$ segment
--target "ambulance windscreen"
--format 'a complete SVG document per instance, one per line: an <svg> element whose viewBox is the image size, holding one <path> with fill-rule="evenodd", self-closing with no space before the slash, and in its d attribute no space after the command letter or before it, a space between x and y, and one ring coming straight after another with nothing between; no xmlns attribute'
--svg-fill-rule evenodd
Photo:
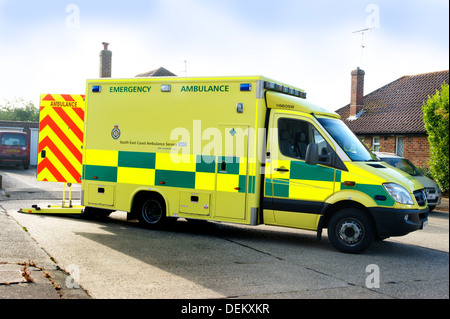
<svg viewBox="0 0 450 319"><path fill-rule="evenodd" d="M370 152L354 134L342 121L336 119L324 118L317 119L333 138L352 161L372 161L376 160L376 157L370 153Z"/></svg>

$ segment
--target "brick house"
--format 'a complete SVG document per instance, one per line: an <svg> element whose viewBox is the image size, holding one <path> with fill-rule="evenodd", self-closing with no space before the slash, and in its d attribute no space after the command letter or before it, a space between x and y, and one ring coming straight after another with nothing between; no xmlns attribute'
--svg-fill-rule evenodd
<svg viewBox="0 0 450 319"><path fill-rule="evenodd" d="M336 111L347 125L371 150L394 153L409 159L417 166L426 166L429 158L429 146L423 120L422 106L429 96L434 95L444 82L449 83L449 70L408 76L404 76L364 96L364 71L358 68L351 73L352 78L351 93L351 103L341 108Z"/></svg>

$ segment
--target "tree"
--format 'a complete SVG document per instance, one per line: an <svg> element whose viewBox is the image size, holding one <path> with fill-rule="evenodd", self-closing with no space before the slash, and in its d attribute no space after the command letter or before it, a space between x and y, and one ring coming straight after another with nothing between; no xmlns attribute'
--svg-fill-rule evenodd
<svg viewBox="0 0 450 319"><path fill-rule="evenodd" d="M442 191L449 191L449 85L445 83L441 87L441 91L436 91L436 94L428 98L428 100L424 102L422 109L424 115L423 117L426 131L427 131L430 150L430 160L429 162L431 174L441 188Z"/></svg>
<svg viewBox="0 0 450 319"><path fill-rule="evenodd" d="M16 98L13 100L5 100L5 103L2 105L0 105L0 120L19 121L39 122L39 109L35 107L31 101L26 102L21 98Z"/></svg>

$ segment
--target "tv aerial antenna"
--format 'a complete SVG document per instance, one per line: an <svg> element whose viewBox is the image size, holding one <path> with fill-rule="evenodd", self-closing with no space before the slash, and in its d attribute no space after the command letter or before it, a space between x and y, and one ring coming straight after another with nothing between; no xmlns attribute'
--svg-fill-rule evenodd
<svg viewBox="0 0 450 319"><path fill-rule="evenodd" d="M370 32L372 28L366 28L364 29L358 30L353 32L354 34L359 33L361 34L361 52L360 63L362 67L363 59L363 51L365 47L364 42L364 37L365 33L369 31Z"/></svg>

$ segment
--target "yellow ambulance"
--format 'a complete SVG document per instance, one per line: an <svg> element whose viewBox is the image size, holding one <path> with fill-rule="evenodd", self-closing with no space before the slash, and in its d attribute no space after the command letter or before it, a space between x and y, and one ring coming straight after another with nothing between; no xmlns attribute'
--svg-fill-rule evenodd
<svg viewBox="0 0 450 319"><path fill-rule="evenodd" d="M251 225L265 224L316 231L319 239L323 228L327 228L329 241L341 252L356 253L365 250L373 240L402 235L422 228L427 224L428 210L423 186L412 177L378 160L345 125L337 114L307 101L304 90L260 76L242 77L207 77L189 78L167 77L87 80L83 150L82 201L86 212L107 213L117 210L129 212L129 219L137 219L145 226L152 228L180 218L227 222Z"/></svg>

